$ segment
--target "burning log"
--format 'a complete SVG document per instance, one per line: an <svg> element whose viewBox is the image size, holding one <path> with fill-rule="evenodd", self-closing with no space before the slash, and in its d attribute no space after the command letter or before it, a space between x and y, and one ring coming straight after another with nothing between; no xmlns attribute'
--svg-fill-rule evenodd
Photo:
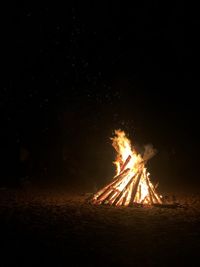
<svg viewBox="0 0 200 267"><path fill-rule="evenodd" d="M113 189L117 191L117 192L114 196L111 202L110 203L112 204L117 201L121 198L124 192L126 192L126 191L128 187L132 181L132 179L130 179L130 180L126 186L124 187L122 191L121 191L117 189ZM126 198L125 196L124 198Z"/></svg>
<svg viewBox="0 0 200 267"><path fill-rule="evenodd" d="M139 199L141 199L141 185L139 185Z"/></svg>
<svg viewBox="0 0 200 267"><path fill-rule="evenodd" d="M103 189L96 193L98 194L94 195L98 197L99 196L104 192L105 192L105 190L109 188L109 187L114 185L122 179L120 178L124 178L122 177L131 169L126 169L126 170L118 175L119 176L114 177L113 181L107 186L103 188Z"/></svg>
<svg viewBox="0 0 200 267"><path fill-rule="evenodd" d="M151 192L154 197L156 201L156 203L162 204L162 201L158 194L155 194L155 193L150 186L151 190Z"/></svg>
<svg viewBox="0 0 200 267"><path fill-rule="evenodd" d="M141 177L141 173L138 173L136 183L135 182L134 187L132 191L131 202L135 202L134 201L137 191L138 187Z"/></svg>
<svg viewBox="0 0 200 267"><path fill-rule="evenodd" d="M129 155L124 163L121 168L120 173L123 172L123 171L129 162L131 158L131 156Z"/></svg>
<svg viewBox="0 0 200 267"><path fill-rule="evenodd" d="M134 184L134 179L137 174L135 174L129 181L125 187L124 187L123 191L119 194L117 199L116 200L116 206L118 202L118 206L120 202L121 203L122 203L121 205L126 202L126 192L129 192L130 194L130 201L131 199L132 188ZM129 188L130 186L130 190Z"/></svg>
<svg viewBox="0 0 200 267"><path fill-rule="evenodd" d="M95 204L101 204L106 203L110 205L120 206L121 205L127 206L135 203L152 205L155 204L162 204L162 201L160 197L156 192L156 188L152 185L145 167L145 163L151 158L155 151L150 147L145 151L144 158L139 154L137 154L135 149L132 147L130 142L122 131L118 130L119 131L115 131L116 135L113 139L113 145L117 152L118 153L115 164L116 164L117 170L118 175L114 177L113 181L99 191L93 196L92 203Z"/></svg>
<svg viewBox="0 0 200 267"><path fill-rule="evenodd" d="M120 195L119 193L116 199L115 200L116 206L118 206L120 202L122 204L119 205L124 205L123 204L123 201L125 203L126 198L127 194L125 193L128 193L128 190L127 190L130 185L131 182L132 184L132 178L127 185L120 193Z"/></svg>
<svg viewBox="0 0 200 267"><path fill-rule="evenodd" d="M114 204L117 206L121 206L123 203L124 198L126 194L126 191L123 191L121 195L120 194L119 198L117 198Z"/></svg>
<svg viewBox="0 0 200 267"><path fill-rule="evenodd" d="M107 199L105 198L109 196L108 195L112 192L111 190L113 186L119 183L120 183L120 182L129 171L131 169L127 169L125 170L120 174L116 177L114 179L109 185L105 187L96 194L93 199L93 203L95 204L99 204L105 199Z"/></svg>
<svg viewBox="0 0 200 267"><path fill-rule="evenodd" d="M146 201L147 197L146 195L141 202L142 205L145 201Z"/></svg>
<svg viewBox="0 0 200 267"><path fill-rule="evenodd" d="M153 200L153 198L151 190L149 183L148 177L146 173L145 174L146 180L148 188L150 201L152 205L154 203Z"/></svg>
<svg viewBox="0 0 200 267"><path fill-rule="evenodd" d="M134 184L134 183L132 180L130 184L127 188L127 192L124 203L123 202L124 206L128 206L131 200L132 188Z"/></svg>

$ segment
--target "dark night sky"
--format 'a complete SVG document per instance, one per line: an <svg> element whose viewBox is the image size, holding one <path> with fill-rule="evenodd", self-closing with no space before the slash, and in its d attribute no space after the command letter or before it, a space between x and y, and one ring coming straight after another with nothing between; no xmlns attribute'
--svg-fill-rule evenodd
<svg viewBox="0 0 200 267"><path fill-rule="evenodd" d="M157 178L165 183L170 180L199 181L196 172L199 162L199 99L198 95L199 83L199 15L195 12L195 8L190 9L177 1L172 7L145 0L130 7L116 0L109 4L85 4L60 6L55 4L10 7L5 11L6 15L3 36L3 84L0 95L1 121L1 149L3 171L0 184L17 184L23 176L28 175L32 180L43 179L57 179L61 177L68 182L72 180L87 184L94 183L98 184L112 173L111 163L113 159L113 153L109 139L115 128L121 128L128 132L130 136L138 144L152 143L158 150L158 154L152 161L150 167ZM30 167L24 169L20 154L23 149L28 150Z"/></svg>

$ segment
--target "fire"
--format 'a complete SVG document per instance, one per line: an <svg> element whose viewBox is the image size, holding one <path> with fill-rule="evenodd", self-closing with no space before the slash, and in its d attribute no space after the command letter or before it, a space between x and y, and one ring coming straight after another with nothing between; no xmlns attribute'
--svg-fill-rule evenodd
<svg viewBox="0 0 200 267"><path fill-rule="evenodd" d="M115 136L111 138L113 146L117 153L116 159L114 163L116 167L116 174L113 179L112 182L99 191L93 196L92 203L95 204L108 204L118 206L127 206L135 203L152 205L150 204L162 204L161 197L157 194L153 185L150 180L150 174L147 170L145 166L146 162L155 154L155 150L150 146L146 146L143 156L139 154L131 144L130 140L126 136L125 132L120 130L115 130Z"/></svg>

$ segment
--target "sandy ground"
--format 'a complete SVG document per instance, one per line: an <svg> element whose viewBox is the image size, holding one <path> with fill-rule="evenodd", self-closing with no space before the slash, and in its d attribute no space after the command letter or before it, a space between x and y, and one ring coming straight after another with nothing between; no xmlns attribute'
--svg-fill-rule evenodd
<svg viewBox="0 0 200 267"><path fill-rule="evenodd" d="M200 246L200 195L178 195L177 199L181 206L176 208L141 207L118 208L105 206L94 206L86 202L88 195L75 194L71 195L65 192L49 190L40 192L36 190L17 190L0 189L0 225L1 247L1 259L0 266L193 266L199 256Z"/></svg>

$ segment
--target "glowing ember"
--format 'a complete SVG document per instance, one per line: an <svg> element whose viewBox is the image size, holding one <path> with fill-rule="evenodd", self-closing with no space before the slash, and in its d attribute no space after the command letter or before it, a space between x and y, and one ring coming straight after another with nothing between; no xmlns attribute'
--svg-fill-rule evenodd
<svg viewBox="0 0 200 267"><path fill-rule="evenodd" d="M116 174L113 179L111 183L100 190L93 196L92 203L95 204L108 204L118 206L122 205L127 206L135 203L152 205L150 204L162 204L161 197L156 193L155 188L152 184L149 177L150 175L145 167L146 162L155 154L155 150L150 146L145 146L145 151L143 156L137 153L135 149L131 144L130 140L126 137L125 132L119 130L115 130L115 136L111 138L113 147L114 147L117 153L116 161L114 163L116 166Z"/></svg>

